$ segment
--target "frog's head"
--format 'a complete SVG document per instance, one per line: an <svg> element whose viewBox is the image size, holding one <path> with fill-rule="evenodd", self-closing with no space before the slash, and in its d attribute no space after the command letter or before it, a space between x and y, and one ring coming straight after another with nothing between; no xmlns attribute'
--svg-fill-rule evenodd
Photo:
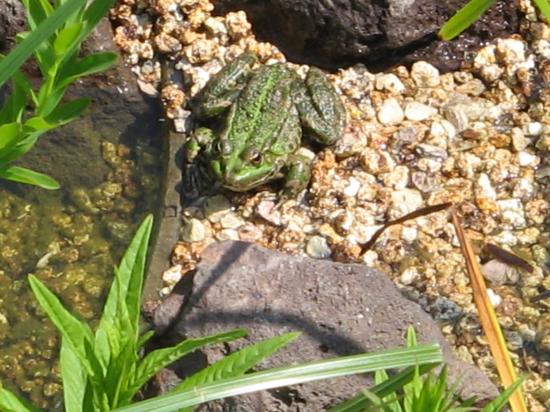
<svg viewBox="0 0 550 412"><path fill-rule="evenodd" d="M280 157L274 156L268 152L262 152L253 148L246 148L241 151L234 151L230 154L223 154L217 159L211 160L210 165L214 173L222 183L223 186L237 192L244 192L256 187L272 179L277 176L284 164L284 160Z"/></svg>

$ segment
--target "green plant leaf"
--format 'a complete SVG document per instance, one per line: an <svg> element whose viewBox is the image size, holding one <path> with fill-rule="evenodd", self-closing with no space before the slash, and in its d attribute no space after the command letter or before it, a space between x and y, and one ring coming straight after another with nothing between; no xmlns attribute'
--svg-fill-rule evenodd
<svg viewBox="0 0 550 412"><path fill-rule="evenodd" d="M18 122L11 122L13 123L8 123L0 126L0 150L10 147L17 143L20 139L22 135L22 125Z"/></svg>
<svg viewBox="0 0 550 412"><path fill-rule="evenodd" d="M0 411L5 412L40 412L38 409L29 404L24 400L15 395L14 393L6 389L0 384Z"/></svg>
<svg viewBox="0 0 550 412"><path fill-rule="evenodd" d="M465 30L483 15L497 0L471 0L443 25L439 31L437 36L446 41L451 40L457 36Z"/></svg>
<svg viewBox="0 0 550 412"><path fill-rule="evenodd" d="M85 4L87 0L74 0L64 4L56 10L34 30L4 59L0 63L0 88L7 81L26 60L30 57L40 44L50 37L56 30L62 26L67 18Z"/></svg>
<svg viewBox="0 0 550 412"><path fill-rule="evenodd" d="M101 52L97 53L91 54L75 61L70 61L61 68L58 77L56 84L56 88L64 88L76 80L81 77L86 76L106 70L113 66L116 62L118 57L115 53L109 52Z"/></svg>
<svg viewBox="0 0 550 412"><path fill-rule="evenodd" d="M160 349L154 351L147 354L139 364L132 381L128 388L128 395L130 398L150 379L161 369L178 359L206 345L227 342L246 336L247 332L242 329L238 329L231 331L210 336L193 339L187 339L172 347Z"/></svg>
<svg viewBox="0 0 550 412"><path fill-rule="evenodd" d="M82 412L82 408L86 391L87 383L87 379L85 371L82 366L78 357L63 338L60 351L60 370L63 386L64 408L65 412Z"/></svg>
<svg viewBox="0 0 550 412"><path fill-rule="evenodd" d="M182 391L199 385L233 377L241 376L264 359L268 357L297 338L301 334L294 332L268 339L246 347L232 354L225 357L186 379L171 391L173 393ZM187 412L192 411L192 408L185 408L179 412Z"/></svg>
<svg viewBox="0 0 550 412"><path fill-rule="evenodd" d="M550 24L550 3L546 0L534 0L534 2L537 6L546 19L548 24L549 22Z"/></svg>
<svg viewBox="0 0 550 412"><path fill-rule="evenodd" d="M137 345L139 329L140 303L142 286L148 245L153 223L152 215L148 215L144 220L136 232L120 263L119 267L115 269L115 275L120 285L113 284L106 301L98 329L107 329L114 324L120 300L126 302L129 317L130 321L133 326L133 334Z"/></svg>
<svg viewBox="0 0 550 412"><path fill-rule="evenodd" d="M53 112L62 99L66 90L66 87L58 87L50 91L47 83L44 83L41 87L38 93L38 101L36 115L42 117L46 117L51 114L52 110Z"/></svg>
<svg viewBox="0 0 550 412"><path fill-rule="evenodd" d="M56 190L60 188L59 183L45 174L39 173L25 168L14 166L8 166L0 169L0 178L15 182L34 185L49 190Z"/></svg>
<svg viewBox="0 0 550 412"><path fill-rule="evenodd" d="M87 37L96 26L102 18L108 14L109 10L113 7L115 0L95 0L85 10L82 15L82 21L86 22L81 34L81 38L83 39Z"/></svg>
<svg viewBox="0 0 550 412"><path fill-rule="evenodd" d="M31 86L26 77L18 71L12 76L12 90L9 97L0 111L0 123L1 125L12 122L20 122L27 102L28 97L32 90ZM0 147L1 145L2 135L0 131Z"/></svg>
<svg viewBox="0 0 550 412"><path fill-rule="evenodd" d="M252 373L211 383L200 385L186 391L173 394L172 393L149 400L138 402L132 405L116 409L117 412L163 412L176 411L182 408L193 406L206 402L256 391L303 383L322 379L326 379L358 373L371 372L375 370L399 368L416 364L439 363L443 360L439 345L432 345L420 345L414 348L398 349L368 354L355 355L309 363L303 365L293 366Z"/></svg>
<svg viewBox="0 0 550 412"><path fill-rule="evenodd" d="M416 372L416 365L413 367L409 367L388 379L379 383L373 388L370 391L381 398L387 397L388 396L393 397L397 391L402 389L403 387L414 379ZM358 395L331 408L326 412L363 412L373 404L365 397L364 393L359 393ZM419 371L423 374L433 369L439 365L438 363L428 363L419 365ZM401 411L401 407L397 410Z"/></svg>
<svg viewBox="0 0 550 412"><path fill-rule="evenodd" d="M57 328L62 335L66 342L77 356L89 375L94 375L94 371L86 349L86 345L92 343L92 333L88 325L74 317L71 313L67 311L57 297L35 276L31 274L29 277L29 282L34 295L37 300L52 322Z"/></svg>
<svg viewBox="0 0 550 412"><path fill-rule="evenodd" d="M236 352L225 357L213 364L198 372L186 379L173 389L175 393L201 384L208 383L223 379L242 375L257 364L267 357L271 355L297 338L301 334L294 332L261 341L253 345L248 346Z"/></svg>
<svg viewBox="0 0 550 412"><path fill-rule="evenodd" d="M37 26L38 26L46 20L48 16L52 14L53 8L51 4L46 0L22 0L22 4L23 3L27 12L27 19L31 30L35 30Z"/></svg>
<svg viewBox="0 0 550 412"><path fill-rule="evenodd" d="M416 334L414 327L410 326L409 326L407 330L406 340L407 342L407 347L413 347L417 345L418 344Z"/></svg>
<svg viewBox="0 0 550 412"><path fill-rule="evenodd" d="M30 150L42 132L29 131L23 130L23 136L5 146L0 152L0 164L3 167L12 161L17 159Z"/></svg>
<svg viewBox="0 0 550 412"><path fill-rule="evenodd" d="M511 395L520 387L523 382L523 378L520 378L512 385L507 388L481 410L481 412L498 412L502 410L506 405Z"/></svg>
<svg viewBox="0 0 550 412"><path fill-rule="evenodd" d="M53 110L44 120L55 128L68 123L80 117L87 108L91 101L89 98L83 97L65 103L60 105Z"/></svg>
<svg viewBox="0 0 550 412"><path fill-rule="evenodd" d="M80 33L83 27L83 23L78 22L64 28L59 32L54 41L54 51L56 56L58 60L66 54L73 52L75 48L79 46L78 41L80 37Z"/></svg>
<svg viewBox="0 0 550 412"><path fill-rule="evenodd" d="M151 330L149 331L148 331L141 336L140 336L138 341L137 344L137 348L141 348L155 335L155 331Z"/></svg>

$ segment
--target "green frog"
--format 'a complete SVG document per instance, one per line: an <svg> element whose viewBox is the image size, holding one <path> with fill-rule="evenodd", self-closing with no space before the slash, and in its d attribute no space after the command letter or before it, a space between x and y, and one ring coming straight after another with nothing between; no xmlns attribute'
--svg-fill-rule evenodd
<svg viewBox="0 0 550 412"><path fill-rule="evenodd" d="M323 145L333 145L340 137L346 125L346 111L339 96L322 71L311 67L303 81L294 70L281 63L260 66L256 70L257 60L254 54L244 53L223 68L219 73L212 77L191 103L194 115L201 121L210 122L211 128L199 127L186 144L186 157L188 162L200 161L223 186L237 192L247 191L274 179L285 177L283 195L292 196L306 188L310 179L312 161L296 152L301 147L302 133Z"/></svg>

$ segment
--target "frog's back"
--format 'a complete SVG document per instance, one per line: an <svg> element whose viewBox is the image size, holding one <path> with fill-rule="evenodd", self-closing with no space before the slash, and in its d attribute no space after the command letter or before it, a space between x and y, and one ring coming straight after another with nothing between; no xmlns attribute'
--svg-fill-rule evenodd
<svg viewBox="0 0 550 412"><path fill-rule="evenodd" d="M238 155L241 151L255 149L263 154L271 152L278 156L284 155L288 150L288 142L295 149L299 144L301 133L296 110L294 106L292 93L293 83L297 78L296 74L283 64L275 64L270 66L264 66L255 73L237 100L235 111L227 120L226 128L223 133L223 138L229 139L234 150L233 155ZM290 121L294 123L293 132L289 135L282 136L280 132L290 128L284 126Z"/></svg>

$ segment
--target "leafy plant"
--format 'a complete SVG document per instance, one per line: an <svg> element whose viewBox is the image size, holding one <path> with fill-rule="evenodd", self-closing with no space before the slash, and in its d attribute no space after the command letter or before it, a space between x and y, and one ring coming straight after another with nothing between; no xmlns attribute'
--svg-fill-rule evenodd
<svg viewBox="0 0 550 412"><path fill-rule="evenodd" d="M403 386L401 395L398 390L386 395L370 390L365 390L357 396L329 410L328 412L418 412L426 411L435 412L467 412L471 411L492 412L501 411L506 405L511 395L521 385L521 379L509 387L482 409L474 407L476 399L472 398L461 401L458 392L459 382L449 387L447 380L447 366L445 365L437 375L431 371L424 376L420 365L415 365L414 370L414 376L412 380ZM417 346L416 336L414 328L410 327L407 332L407 347L412 348ZM380 370L375 372L375 384L380 385L390 379L386 371Z"/></svg>
<svg viewBox="0 0 550 412"><path fill-rule="evenodd" d="M451 40L457 36L478 20L497 0L471 0L443 25L438 34L440 38L447 41ZM550 23L550 4L549 0L534 0L534 2L545 17Z"/></svg>
<svg viewBox="0 0 550 412"><path fill-rule="evenodd" d="M80 98L62 103L63 96L70 85L81 77L102 71L112 66L116 60L116 54L107 52L94 53L83 57L79 56L81 44L111 7L115 0L55 0L52 5L49 0L22 0L27 12L27 16L30 32L17 34L21 43L7 56L0 60L0 88L11 78L11 94L0 111L0 178L23 183L36 185L46 189L56 189L60 186L55 180L43 174L11 164L30 150L43 133L68 123L79 117L89 105L89 98ZM33 53L42 76L42 82L38 90L34 90L28 78L18 69Z"/></svg>
<svg viewBox="0 0 550 412"><path fill-rule="evenodd" d="M437 344L339 358L302 365L244 374L259 362L296 338L298 334L290 333L254 344L226 357L185 380L167 395L132 404L135 396L143 385L160 369L179 358L207 344L230 341L246 335L242 329L206 337L185 340L175 346L156 350L142 356L143 346L153 336L152 332L141 334L139 326L141 296L147 248L152 226L152 219L149 215L141 225L115 272L115 277L106 301L100 321L94 334L88 326L65 309L57 297L35 276L28 276L32 291L45 312L61 333L60 368L64 392L64 404L66 412L149 411L171 411L186 410L207 401L259 390L322 379L389 368L401 368L417 364L439 364L443 358ZM37 410L8 390L0 387L0 411L27 412ZM373 389L377 393L386 394L401 387L413 378L414 370L410 368Z"/></svg>

